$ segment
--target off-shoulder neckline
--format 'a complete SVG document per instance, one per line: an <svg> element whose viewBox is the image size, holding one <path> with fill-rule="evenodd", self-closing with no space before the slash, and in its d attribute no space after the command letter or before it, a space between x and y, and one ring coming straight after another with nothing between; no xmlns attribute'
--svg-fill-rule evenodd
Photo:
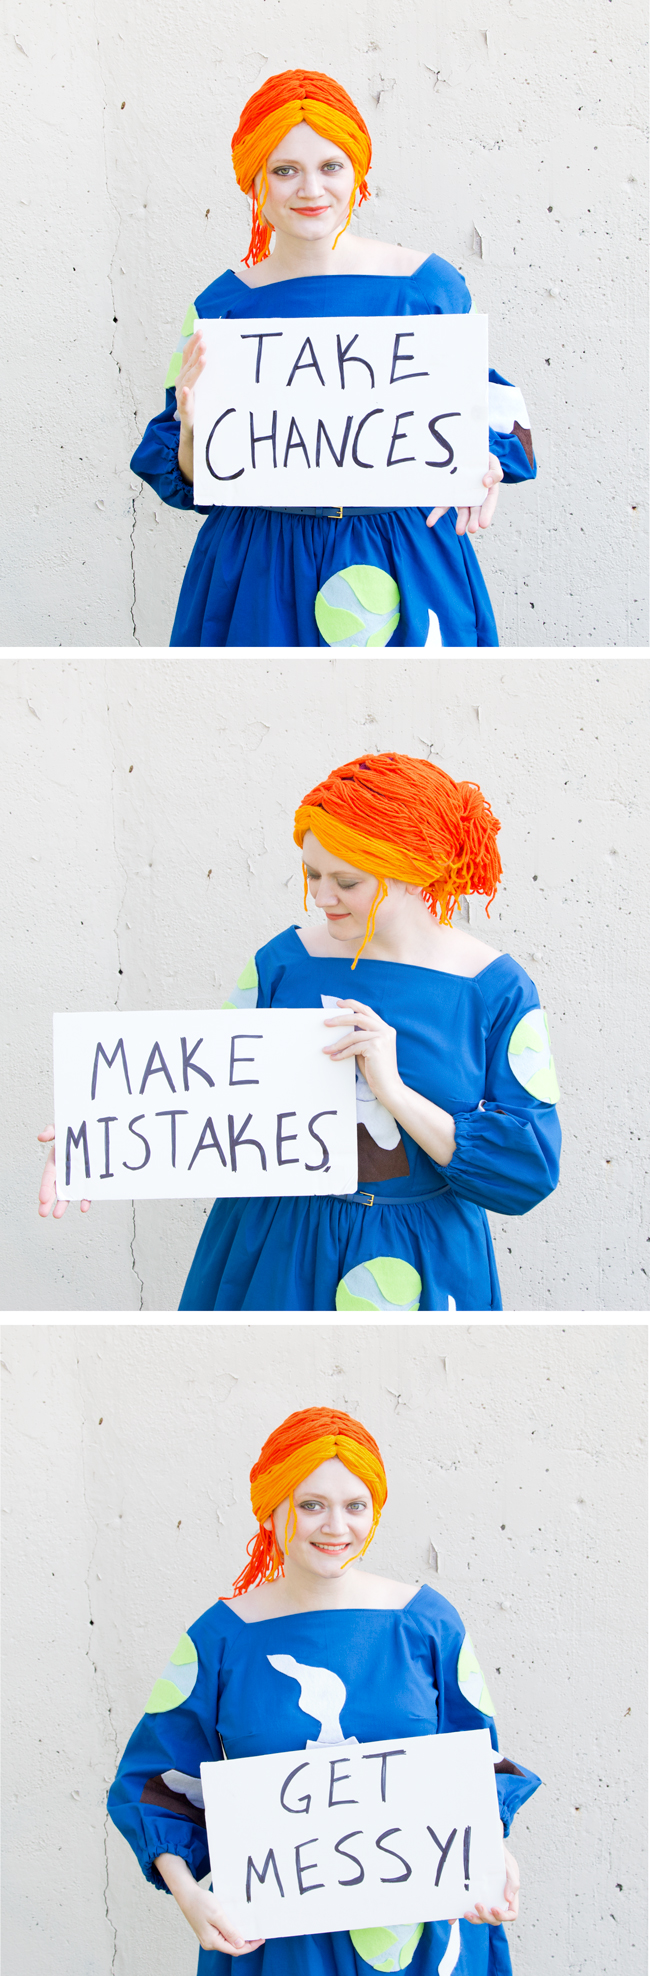
<svg viewBox="0 0 650 1976"><path fill-rule="evenodd" d="M499 953L474 975L466 975L413 963L382 960L368 955L361 957L374 967L397 967L425 973L456 981L465 981L469 983L480 981L486 973L500 961L512 959L507 953ZM326 965L339 961L347 961L349 957L335 954L324 956L309 954L300 937L300 930L294 925L285 930L293 933L302 952L307 960Z"/></svg>
<svg viewBox="0 0 650 1976"><path fill-rule="evenodd" d="M238 284L246 289L247 293L254 294L258 292L262 293L272 287L292 286L299 281L303 282L361 280L376 281L414 281L430 261L441 258L432 252L409 275L386 275L374 273L351 273L335 272L327 275L323 274L288 277L261 285L259 291L245 281L231 268L227 271Z"/></svg>
<svg viewBox="0 0 650 1976"><path fill-rule="evenodd" d="M236 1610L233 1603L223 1597L219 1599L240 1623L247 1628L298 1619L319 1618L332 1615L381 1613L389 1614L393 1616L408 1612L413 1606L422 1593L430 1588L421 1585L408 1601L402 1607L336 1607L284 1614L278 1614L265 1619L245 1621Z"/></svg>

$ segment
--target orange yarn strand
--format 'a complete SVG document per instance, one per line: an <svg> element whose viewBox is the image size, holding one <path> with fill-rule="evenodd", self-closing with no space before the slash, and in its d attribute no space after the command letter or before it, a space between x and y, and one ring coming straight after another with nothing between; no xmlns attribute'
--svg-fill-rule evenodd
<svg viewBox="0 0 650 1976"><path fill-rule="evenodd" d="M267 1531L265 1524L279 1504L288 1497L289 1507L285 1530L285 1550L293 1539L297 1525L294 1489L324 1461L336 1457L369 1488L373 1503L373 1520L371 1529L358 1556L363 1556L372 1541L387 1495L385 1470L377 1444L367 1430L347 1414L329 1409L308 1409L293 1414L269 1436L251 1473L251 1503L260 1528L247 1547L249 1562L233 1584L233 1596L237 1597L257 1583L271 1582L284 1574L283 1558L278 1546L273 1525Z"/></svg>

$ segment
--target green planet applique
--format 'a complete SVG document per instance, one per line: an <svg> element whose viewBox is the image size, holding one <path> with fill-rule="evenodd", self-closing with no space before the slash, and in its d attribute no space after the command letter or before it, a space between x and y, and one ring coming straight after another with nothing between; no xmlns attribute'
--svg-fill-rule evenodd
<svg viewBox="0 0 650 1976"><path fill-rule="evenodd" d="M315 617L320 634L328 646L376 648L386 646L400 621L400 595L398 585L388 573L373 565L354 565L330 576L317 594L315 605Z"/></svg>
<svg viewBox="0 0 650 1976"><path fill-rule="evenodd" d="M150 1714L162 1713L176 1708L186 1701L193 1690L198 1676L198 1658L196 1649L188 1634L184 1632L161 1677L156 1681L146 1706L145 1713Z"/></svg>
<svg viewBox="0 0 650 1976"><path fill-rule="evenodd" d="M165 380L165 389L170 389L174 387L181 371L183 353L187 343L194 332L198 320L196 306L192 303L186 313L182 327L180 340L171 358Z"/></svg>
<svg viewBox="0 0 650 1976"><path fill-rule="evenodd" d="M375 1971L392 1972L405 1969L410 1965L423 1932L424 1924L409 1924L349 1931L351 1942L359 1958Z"/></svg>
<svg viewBox="0 0 650 1976"><path fill-rule="evenodd" d="M486 1715L493 1716L493 1704L478 1661L470 1636L466 1633L460 1652L457 1665L457 1679L460 1690L466 1700Z"/></svg>
<svg viewBox="0 0 650 1976"><path fill-rule="evenodd" d="M238 979L229 999L222 1004L223 1009L255 1008L257 1004L258 986L258 974L254 957L247 962Z"/></svg>
<svg viewBox="0 0 650 1976"><path fill-rule="evenodd" d="M507 1046L508 1062L513 1075L528 1093L548 1104L557 1104L560 1094L552 1055L546 1013L538 1006L528 1012L518 1023L512 1033Z"/></svg>
<svg viewBox="0 0 650 1976"><path fill-rule="evenodd" d="M407 1262L399 1258L380 1257L354 1266L340 1281L337 1289L335 1306L337 1310L351 1311L394 1310L418 1310L423 1285L419 1273Z"/></svg>

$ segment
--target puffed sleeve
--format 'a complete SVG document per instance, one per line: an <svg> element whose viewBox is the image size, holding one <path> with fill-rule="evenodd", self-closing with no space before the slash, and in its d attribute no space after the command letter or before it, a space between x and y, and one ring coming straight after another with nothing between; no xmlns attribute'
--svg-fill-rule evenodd
<svg viewBox="0 0 650 1976"><path fill-rule="evenodd" d="M512 385L492 367L489 371L488 403L489 407L489 436L490 452L497 456L503 469L504 482L509 483L536 479L537 471L529 417L522 393L518 386Z"/></svg>
<svg viewBox="0 0 650 1976"><path fill-rule="evenodd" d="M535 1773L500 1755L492 1702L471 1640L458 1613L451 1604L429 1587L420 1595L423 1618L430 1632L434 1684L438 1691L438 1733L488 1728L495 1757L495 1778L501 1819L507 1836L515 1813L540 1786L541 1780Z"/></svg>
<svg viewBox="0 0 650 1976"><path fill-rule="evenodd" d="M150 421L130 463L132 471L148 483L166 504L185 509L194 509L193 487L182 475L178 461L179 438L180 428L177 416L175 385L181 369L183 351L199 319L197 305L192 302L185 316L180 337L170 361L165 381L166 408ZM197 508L197 512L209 514L208 508Z"/></svg>
<svg viewBox="0 0 650 1976"><path fill-rule="evenodd" d="M489 412L489 451L500 459L505 483L536 479L537 473L529 417L521 390L491 368L489 372L488 408ZM471 293L459 270L432 254L411 279L418 296L418 306L424 313L469 314L474 308Z"/></svg>
<svg viewBox="0 0 650 1976"><path fill-rule="evenodd" d="M197 1881L210 1870L200 1771L201 1761L221 1761L223 1754L217 1728L219 1678L223 1641L215 1607L181 1636L161 1677L155 1682L143 1717L128 1742L107 1800L110 1817L134 1850L145 1877L156 1887L168 1891L153 1862L160 1854L169 1853L184 1858Z"/></svg>
<svg viewBox="0 0 650 1976"><path fill-rule="evenodd" d="M454 1196L501 1214L524 1214L550 1194L558 1183L561 1134L556 1108L559 1093L545 1013L540 1006L536 988L524 971L513 962L499 988L490 967L480 979L485 1011L485 1091L477 1108L455 1115L456 1148L450 1163L441 1170Z"/></svg>

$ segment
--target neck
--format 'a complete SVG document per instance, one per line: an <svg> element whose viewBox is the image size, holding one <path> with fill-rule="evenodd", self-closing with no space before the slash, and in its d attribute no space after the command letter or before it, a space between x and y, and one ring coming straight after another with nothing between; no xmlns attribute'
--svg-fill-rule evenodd
<svg viewBox="0 0 650 1976"><path fill-rule="evenodd" d="M350 259L351 236L348 228L334 248L339 223L328 237L312 241L299 241L288 235L276 234L276 243L270 259L264 264L269 280L276 280L343 272Z"/></svg>
<svg viewBox="0 0 650 1976"><path fill-rule="evenodd" d="M282 1587L283 1601L292 1611L327 1610L350 1605L355 1600L351 1595L361 1574L351 1565L341 1570L334 1577L325 1579L301 1569L287 1559L285 1563L285 1578L275 1583Z"/></svg>
<svg viewBox="0 0 650 1976"><path fill-rule="evenodd" d="M444 927L434 920L421 896L405 899L403 911L392 916L388 926L377 928L372 940L364 950L364 954L376 959L413 965L430 964L434 950L441 952L455 937L455 929ZM331 953L338 949L345 958L349 954L353 958L359 947L360 941L340 943L330 938Z"/></svg>

